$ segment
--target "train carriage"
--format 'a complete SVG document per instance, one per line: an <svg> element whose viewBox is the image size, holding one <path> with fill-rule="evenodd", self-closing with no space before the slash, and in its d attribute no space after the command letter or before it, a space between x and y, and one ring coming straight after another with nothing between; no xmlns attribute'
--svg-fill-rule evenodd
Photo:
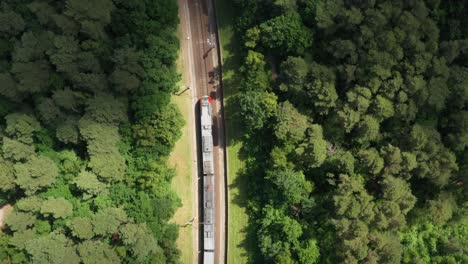
<svg viewBox="0 0 468 264"><path fill-rule="evenodd" d="M215 213L214 200L214 166L213 147L212 124L212 118L211 97L207 96L203 96L200 100L200 114L201 130L202 152L203 174L203 217L204 215L203 236L204 239L203 244L204 248L203 257L205 264L214 264L214 248L215 250L214 235L215 231L214 226Z"/></svg>

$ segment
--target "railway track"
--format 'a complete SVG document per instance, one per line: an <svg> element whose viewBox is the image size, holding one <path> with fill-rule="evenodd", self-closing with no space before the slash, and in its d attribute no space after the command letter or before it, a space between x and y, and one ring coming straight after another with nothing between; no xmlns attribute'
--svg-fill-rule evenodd
<svg viewBox="0 0 468 264"><path fill-rule="evenodd" d="M195 263L201 263L203 259L204 243L204 237L203 233L205 221L203 208L206 204L203 198L204 188L203 160L202 141L202 131L200 121L201 112L200 107L197 103L199 99L205 96L209 96L213 99L211 104L212 110L213 160L214 174L213 181L214 193L213 206L214 238L213 263L226 263L226 221L225 212L226 193L225 186L226 179L225 168L225 154L224 121L222 107L223 94L219 78L219 56L217 46L217 34L213 3L209 0L179 0L179 13L183 35L181 48L185 49L186 61L190 64L186 69L190 77L189 85L192 89L192 101L194 112L193 116L195 123L193 127L194 138L197 148L197 165L196 186L196 202L192 205L196 207L196 216L199 221L198 228L193 228L194 234L194 249L198 247L198 254L194 255Z"/></svg>

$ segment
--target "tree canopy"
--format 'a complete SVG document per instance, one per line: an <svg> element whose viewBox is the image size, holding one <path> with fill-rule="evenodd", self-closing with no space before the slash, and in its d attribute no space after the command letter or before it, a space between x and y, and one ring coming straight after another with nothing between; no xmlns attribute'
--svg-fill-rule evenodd
<svg viewBox="0 0 468 264"><path fill-rule="evenodd" d="M249 226L246 230L250 247L246 248L248 261L270 263L462 263L467 261L463 229L466 225L466 177L468 169L467 125L468 30L467 1L402 1L287 0L283 1L255 0L234 0L235 17L233 42L240 48L232 50L236 61L241 62L238 68L232 67L230 58L225 60L228 68L235 73L237 84L227 83L227 87L238 87L228 96L237 107L227 108L228 118L243 125L238 140L241 146L239 155L246 164L237 174L236 187L246 196L245 209L249 219Z"/></svg>
<svg viewBox="0 0 468 264"><path fill-rule="evenodd" d="M10 204L15 208L7 218L0 239L0 263L180 263L176 242L177 226L168 222L181 203L169 184L176 171L167 164L167 157L180 136L183 119L177 107L170 102L171 96L178 88L179 75L176 66L179 50L177 30L179 20L176 1L69 0L63 1L21 0L3 0L0 8L0 204Z"/></svg>

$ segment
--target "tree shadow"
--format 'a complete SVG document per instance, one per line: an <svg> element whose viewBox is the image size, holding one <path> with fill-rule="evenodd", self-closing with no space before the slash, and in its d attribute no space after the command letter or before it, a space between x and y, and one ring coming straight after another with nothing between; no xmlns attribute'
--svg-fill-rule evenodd
<svg viewBox="0 0 468 264"><path fill-rule="evenodd" d="M234 181L227 186L230 189L236 189L239 193L231 194L230 198L232 203L243 209L250 216L251 212L249 208L252 189L249 186L251 183L249 176L254 175L248 161L249 153L248 148L246 150L244 129L241 121L240 110L236 99L239 92L242 81L242 74L240 70L242 65L242 60L245 56L241 44L241 38L237 33L235 29L235 16L232 1L214 1L217 19L217 30L222 36L230 39L223 39L223 44L217 38L217 44L218 54L223 55L221 66L212 75L214 80L219 80L221 87L220 92L224 99L223 104L226 133L226 146L229 147L242 143L243 145L237 154L236 158L247 165L236 173ZM262 263L258 251L258 243L256 233L257 228L254 222L254 217L249 217L248 224L239 232L245 233L244 239L234 246L238 248L242 248L242 256L246 258L248 263Z"/></svg>
<svg viewBox="0 0 468 264"><path fill-rule="evenodd" d="M249 207L249 201L251 196L249 186L250 183L249 178L251 175L248 171L250 169L241 169L237 174L236 178L229 186L230 189L235 188L240 192L232 196L232 202L241 208L244 209L249 216L248 223L245 227L239 231L244 234L244 239L234 246L243 249L241 256L246 258L248 263L261 263L262 261L258 251L257 227L254 221L255 218L250 214L251 210Z"/></svg>

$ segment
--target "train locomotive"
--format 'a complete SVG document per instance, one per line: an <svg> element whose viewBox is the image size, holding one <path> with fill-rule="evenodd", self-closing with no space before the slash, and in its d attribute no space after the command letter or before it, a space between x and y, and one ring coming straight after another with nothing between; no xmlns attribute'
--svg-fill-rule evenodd
<svg viewBox="0 0 468 264"><path fill-rule="evenodd" d="M203 96L200 100L200 113L201 133L202 151L203 173L203 213L204 217L203 234L204 241L203 242L203 264L214 264L214 251L215 247L214 238L215 229L214 228L215 223L214 190L214 163L213 146L212 123L212 118L211 97L207 96Z"/></svg>

